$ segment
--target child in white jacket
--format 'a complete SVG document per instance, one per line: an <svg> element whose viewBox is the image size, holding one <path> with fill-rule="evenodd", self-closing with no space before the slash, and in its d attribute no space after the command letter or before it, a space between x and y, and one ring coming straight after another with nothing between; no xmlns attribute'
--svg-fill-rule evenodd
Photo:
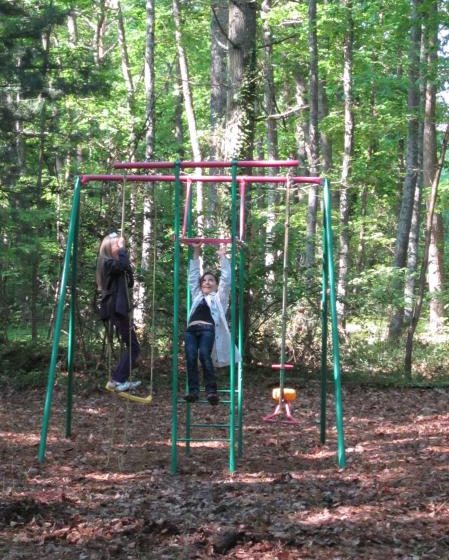
<svg viewBox="0 0 449 560"><path fill-rule="evenodd" d="M199 398L199 382L198 357L202 366L207 399L211 405L216 405L219 401L214 366L221 367L228 365L230 360L230 334L226 319L226 311L228 306L231 286L231 267L229 261L226 257L226 249L223 245L217 252L220 260L221 273L219 281L216 274L208 271L201 274L201 244L195 244L193 257L189 264L189 281L192 297L192 305L188 320L184 338L189 390L184 398L188 403L196 402ZM238 350L235 361L239 361Z"/></svg>

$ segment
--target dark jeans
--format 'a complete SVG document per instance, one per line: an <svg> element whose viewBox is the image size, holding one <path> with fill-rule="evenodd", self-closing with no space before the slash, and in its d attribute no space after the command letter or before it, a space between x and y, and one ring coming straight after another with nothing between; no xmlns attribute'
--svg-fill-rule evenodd
<svg viewBox="0 0 449 560"><path fill-rule="evenodd" d="M214 369L212 361L211 354L215 339L215 325L199 324L189 326L184 335L186 361L188 378L189 392L199 392L199 384L198 357L203 370L206 393L211 392L215 392L217 388Z"/></svg>
<svg viewBox="0 0 449 560"><path fill-rule="evenodd" d="M129 379L131 369L135 367L137 358L140 353L140 346L135 332L134 327L130 328L129 318L121 315L114 315L111 319L111 324L116 329L119 339L125 346L125 348L120 357L117 365L112 375L112 380L117 382L122 383ZM131 349L131 361L130 358L130 347Z"/></svg>

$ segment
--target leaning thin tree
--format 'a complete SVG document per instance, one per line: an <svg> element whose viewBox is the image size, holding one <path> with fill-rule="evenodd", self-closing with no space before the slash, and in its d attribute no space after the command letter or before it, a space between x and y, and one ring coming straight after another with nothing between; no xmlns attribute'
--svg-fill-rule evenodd
<svg viewBox="0 0 449 560"><path fill-rule="evenodd" d="M425 289L430 244L431 238L433 217L435 208L440 178L445 159L449 137L449 125L448 123L444 136L441 151L440 160L431 187L429 198L426 222L424 254L423 256L418 286L418 293L412 313L410 324L407 333L404 368L406 377L411 380L412 374L412 359L414 336L421 312Z"/></svg>

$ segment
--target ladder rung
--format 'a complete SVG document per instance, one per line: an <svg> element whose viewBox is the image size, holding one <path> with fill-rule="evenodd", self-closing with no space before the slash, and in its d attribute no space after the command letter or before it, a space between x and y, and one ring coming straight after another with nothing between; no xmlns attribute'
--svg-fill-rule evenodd
<svg viewBox="0 0 449 560"><path fill-rule="evenodd" d="M189 403L189 402L182 400L184 399L180 399L177 401L181 404L189 404L193 405L198 404L211 404L205 399L201 399L193 403ZM229 404L231 401L227 399L220 399L219 404Z"/></svg>
<svg viewBox="0 0 449 560"><path fill-rule="evenodd" d="M179 442L226 442L230 443L230 438L191 438L193 439L185 438L180 438L176 441Z"/></svg>
<svg viewBox="0 0 449 560"><path fill-rule="evenodd" d="M204 428L210 427L217 428L230 428L230 425L228 424L211 424L199 423L201 424L194 423L196 424L191 424L191 427Z"/></svg>

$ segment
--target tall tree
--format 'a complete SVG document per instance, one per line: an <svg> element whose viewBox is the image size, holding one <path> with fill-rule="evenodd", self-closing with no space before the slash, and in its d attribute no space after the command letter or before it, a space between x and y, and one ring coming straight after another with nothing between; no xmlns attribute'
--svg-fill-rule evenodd
<svg viewBox="0 0 449 560"><path fill-rule="evenodd" d="M433 217L437 200L439 183L444 162L446 158L446 154L449 141L449 125L447 125L442 144L439 165L437 165L436 172L432 182L429 194L426 212L426 224L424 244L424 252L418 282L418 292L412 313L410 323L408 327L405 351L404 368L406 377L412 379L412 361L414 342L414 336L421 312L425 293L426 276L429 262L429 252L431 241Z"/></svg>
<svg viewBox="0 0 449 560"><path fill-rule="evenodd" d="M144 67L145 102L146 110L145 143L145 158L150 161L154 156L155 140L155 127L156 123L155 106L155 9L154 0L146 0L145 54Z"/></svg>
<svg viewBox="0 0 449 560"><path fill-rule="evenodd" d="M310 116L309 125L310 174L313 176L319 175L319 132L318 127L319 103L318 49L317 28L317 4L316 0L310 0L308 12L308 36L309 58L309 112ZM315 260L317 210L318 206L318 189L317 185L310 185L308 199L307 228L306 267L306 272L310 282L313 275L313 271Z"/></svg>
<svg viewBox="0 0 449 560"><path fill-rule="evenodd" d="M349 247L350 235L349 231L350 199L349 191L353 152L354 138L353 93L353 50L354 32L352 0L343 0L346 26L343 49L344 66L343 75L344 109L344 143L340 193L340 220L338 284L337 289L338 302L337 309L341 323L344 327L345 315L345 301L347 289L347 279L349 268Z"/></svg>
<svg viewBox="0 0 449 560"><path fill-rule="evenodd" d="M252 158L254 140L255 118L256 80L256 2L252 0L233 0L229 6L228 49L229 86L227 97L227 117L223 151L226 158L243 160Z"/></svg>
<svg viewBox="0 0 449 560"><path fill-rule="evenodd" d="M228 63L227 58L227 44L229 9L228 0L211 0L211 56L210 79L211 84L210 95L210 146L209 155L212 160L223 160L223 134L226 116L227 89L228 85L227 72ZM206 214L206 227L213 229L212 218L218 214L218 190L216 184L208 184L207 194L205 198Z"/></svg>
<svg viewBox="0 0 449 560"><path fill-rule="evenodd" d="M403 184L402 196L396 240L394 259L394 267L399 271L405 268L407 263L407 254L418 174L419 116L419 62L420 58L421 22L418 10L418 0L411 0L410 4L411 14L408 60L408 117L407 140L406 173ZM402 329L404 312L404 306L402 302L397 305L389 326L389 336L394 339L398 337ZM395 277L395 289L399 294L403 289L402 272Z"/></svg>
<svg viewBox="0 0 449 560"><path fill-rule="evenodd" d="M211 0L211 68L210 72L211 80L210 112L211 132L210 155L212 159L222 159L221 149L222 147L222 140L221 136L223 128L226 112L227 68L227 46L228 24L229 11L228 0Z"/></svg>
<svg viewBox="0 0 449 560"><path fill-rule="evenodd" d="M155 224L156 218L154 197L155 191L154 184L149 188L145 188L143 197L141 250L140 255L140 268L144 278L137 278L134 290L135 297L138 304L134 313L136 324L142 326L145 320L144 309L148 308L149 302L147 285L152 290L154 283L150 286L147 282L152 263L150 258L155 256L156 245ZM155 109L155 13L154 0L146 0L145 52L144 63L144 81L146 114L145 115L145 159L150 161L154 158L156 117ZM150 316L154 315L154 309L150 309Z"/></svg>
<svg viewBox="0 0 449 560"><path fill-rule="evenodd" d="M438 48L438 2L434 0L426 1L427 16L424 23L425 27L425 47L427 58L427 75L425 95L423 151L423 176L424 186L431 186L437 171L436 126L436 102L437 80ZM435 333L442 328L444 321L444 307L442 298L444 269L444 242L443 221L441 213L436 209L433 217L429 250L428 281L430 300L429 327Z"/></svg>
<svg viewBox="0 0 449 560"><path fill-rule="evenodd" d="M193 157L193 161L202 161L202 155L199 140L195 113L187 58L183 42L180 6L179 0L172 0L173 12L173 17L175 25L175 37L178 59L178 66L180 74L181 86L181 90L183 95L184 105ZM203 212L204 208L203 197L203 186L201 182L196 183L196 200L197 224L201 235L204 229L204 217ZM201 175L202 170L199 167L196 171L197 175Z"/></svg>
<svg viewBox="0 0 449 560"><path fill-rule="evenodd" d="M277 121L273 117L276 111L276 100L274 79L273 64L272 31L269 22L269 17L271 6L271 0L263 0L261 7L262 8L263 22L262 26L263 36L263 64L264 86L264 108L267 114L266 125L266 153L268 160L278 160L278 138ZM270 188L267 192L266 202L267 206L267 217L265 227L265 234L267 242L267 248L265 258L265 264L269 270L274 261L274 253L272 249L272 245L273 237L272 233L275 225L275 218L274 211L276 200L276 188ZM268 170L269 173L275 173L275 170Z"/></svg>
<svg viewBox="0 0 449 560"><path fill-rule="evenodd" d="M226 126L223 151L225 159L249 160L253 158L255 127L256 77L256 13L257 3L253 0L232 0L229 5L228 50L229 85L227 99L227 105ZM245 314L244 321L245 325L244 332L248 332L249 316L249 300L250 294L246 291ZM247 224L250 219L251 191L247 190ZM251 237L250 230L247 238Z"/></svg>

